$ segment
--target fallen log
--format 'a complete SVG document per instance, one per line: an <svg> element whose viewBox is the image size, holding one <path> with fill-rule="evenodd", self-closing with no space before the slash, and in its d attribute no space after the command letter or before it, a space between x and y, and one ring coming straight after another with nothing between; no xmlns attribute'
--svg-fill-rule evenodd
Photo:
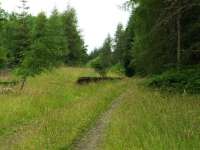
<svg viewBox="0 0 200 150"><path fill-rule="evenodd" d="M1 85L4 86L15 86L20 82L18 81L0 81L0 87Z"/></svg>
<svg viewBox="0 0 200 150"><path fill-rule="evenodd" d="M77 84L78 84L82 85L80 84L86 84L99 82L104 81L110 81L117 80L121 80L124 78L116 77L81 77L77 80Z"/></svg>

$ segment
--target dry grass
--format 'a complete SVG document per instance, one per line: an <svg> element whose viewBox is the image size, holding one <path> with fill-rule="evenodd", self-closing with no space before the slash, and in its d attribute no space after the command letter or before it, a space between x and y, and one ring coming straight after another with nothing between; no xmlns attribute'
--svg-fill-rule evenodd
<svg viewBox="0 0 200 150"><path fill-rule="evenodd" d="M127 95L123 103L120 108L113 113L111 121L107 129L104 141L102 148L104 150L196 150L200 149L200 125L199 127L200 119L199 115L200 113L200 96L184 95L176 95L160 93L159 91L155 91L138 86L137 85L140 81L140 79L135 79L132 88L132 93Z"/></svg>
<svg viewBox="0 0 200 150"><path fill-rule="evenodd" d="M148 89L142 87L137 85L140 81L140 79L135 79L132 88L132 93L126 96L123 103L120 108L113 113L111 122L110 123L105 134L105 138L102 147L103 150L200 150L200 116L199 118L200 110L200 96L174 94L166 94L155 91Z"/></svg>
<svg viewBox="0 0 200 150"><path fill-rule="evenodd" d="M13 93L6 95L0 95L0 149L28 150L45 149L68 149L74 141L88 129L95 121L101 113L105 111L115 98L119 96L126 88L129 84L127 80L121 81L109 82L105 82L83 86L76 85L75 82L79 76L97 75L90 69L72 68L61 68L48 73L45 73L38 77L29 79L23 92L19 93Z"/></svg>

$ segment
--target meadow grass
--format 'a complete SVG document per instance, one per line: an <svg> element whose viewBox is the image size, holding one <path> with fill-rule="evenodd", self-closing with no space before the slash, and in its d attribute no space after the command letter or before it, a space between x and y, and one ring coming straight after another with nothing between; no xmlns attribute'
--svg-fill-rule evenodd
<svg viewBox="0 0 200 150"><path fill-rule="evenodd" d="M65 68L63 67L48 73L45 73L37 77L29 79L23 92L12 93L7 95L0 95L0 149L4 150L8 149L17 150L25 150L48 149L52 150L59 149L69 149L73 142L81 136L95 121L100 115L103 112L107 109L114 99L124 92L129 85L130 85L128 80L118 81L112 81L86 85L81 86L76 84L75 83L78 77L83 76L95 76L96 74L93 70L89 69L73 68Z"/></svg>
<svg viewBox="0 0 200 150"><path fill-rule="evenodd" d="M105 137L101 149L104 150L200 150L200 96L196 95L177 94L163 93L150 89L145 88L140 85L141 79L134 79L132 85L131 92L127 94L120 108L113 112L111 121L108 126L105 133Z"/></svg>

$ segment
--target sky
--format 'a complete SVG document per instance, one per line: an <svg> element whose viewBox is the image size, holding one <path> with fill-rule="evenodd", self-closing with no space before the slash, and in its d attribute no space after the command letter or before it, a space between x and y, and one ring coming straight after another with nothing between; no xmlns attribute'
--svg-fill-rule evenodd
<svg viewBox="0 0 200 150"><path fill-rule="evenodd" d="M100 47L103 43L104 40L109 33L112 37L114 34L118 23L121 23L125 25L127 24L129 16L129 12L120 9L120 7L124 2L126 0L28 0L28 5L30 6L30 10L31 14L36 15L40 12L42 11L46 12L47 15L49 15L55 7L60 11L62 11L66 9L68 4L69 4L74 8L76 9L79 24L79 28L86 44L88 47L89 52L93 50L96 47ZM0 0L4 9L10 12L13 11L18 11L18 7L16 7L20 5L20 0Z"/></svg>

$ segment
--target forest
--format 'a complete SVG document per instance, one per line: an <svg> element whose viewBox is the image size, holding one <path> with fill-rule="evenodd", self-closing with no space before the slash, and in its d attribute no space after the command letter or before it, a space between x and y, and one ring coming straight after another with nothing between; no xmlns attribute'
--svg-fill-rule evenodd
<svg viewBox="0 0 200 150"><path fill-rule="evenodd" d="M130 12L129 20L126 25L119 23L117 27L114 35L108 34L101 46L97 47L90 52L81 31L76 10L71 5L66 5L66 11L61 11L55 7L49 16L42 11L36 15L31 15L28 0L20 0L19 12L9 12L0 7L0 128L0 150L38 150L42 149L53 150L146 150L164 150L169 149L180 150L200 150L199 119L200 93L200 0L124 0L119 9Z"/></svg>
<svg viewBox="0 0 200 150"><path fill-rule="evenodd" d="M92 63L98 63L102 58L102 66L114 67L119 68L129 77L136 75L145 76L150 76L155 75L149 83L149 85L161 88L163 86L180 88L187 89L192 92L200 92L199 89L200 84L199 81L200 73L199 75L200 53L200 29L199 25L200 21L200 9L198 0L189 1L189 0L174 1L146 0L134 1L127 2L124 7L129 7L131 10L131 15L127 27L123 27L123 25L119 23L112 45L112 40L109 36L102 47L93 51L89 59L97 59Z"/></svg>
<svg viewBox="0 0 200 150"><path fill-rule="evenodd" d="M33 16L28 12L29 8L27 5L27 1L21 0L20 13L16 13L14 12L10 14L6 12L2 9L0 14L1 18L0 27L1 25L1 43L0 56L1 68L6 68L12 70L25 81L27 77L36 75L42 72L42 71L52 69L52 68L62 64L73 65L83 65L87 60L87 54L86 47L78 29L77 24L77 20L76 13L74 9L69 7L65 12L61 13L55 8L52 13L50 17L47 17L44 12L39 13L38 16Z"/></svg>

